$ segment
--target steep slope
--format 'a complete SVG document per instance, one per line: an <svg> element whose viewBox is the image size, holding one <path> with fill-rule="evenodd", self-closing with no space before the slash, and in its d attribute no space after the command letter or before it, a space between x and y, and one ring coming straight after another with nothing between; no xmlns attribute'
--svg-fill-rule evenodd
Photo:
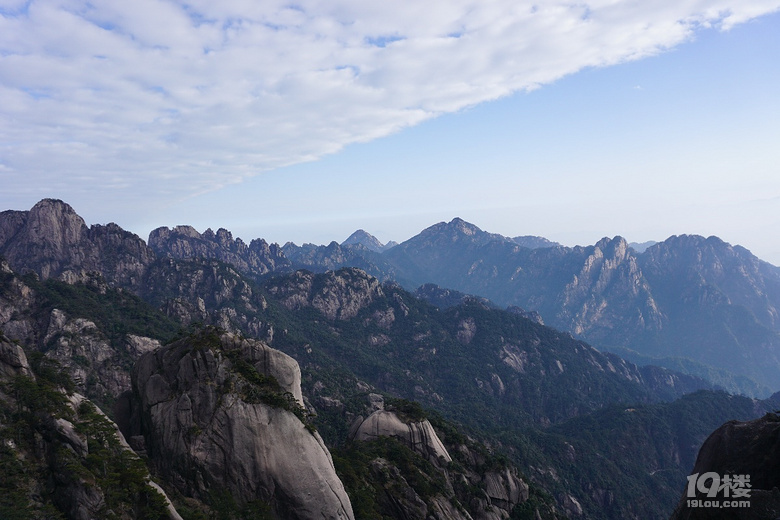
<svg viewBox="0 0 780 520"><path fill-rule="evenodd" d="M344 475L346 484L352 495L357 517L368 519L381 518L385 515L395 518L410 518L494 520L513 518L544 518L555 519L564 517L551 496L523 477L515 466L483 445L459 433L457 429L436 415L430 416L415 403L397 399L383 399L379 394L369 394L367 401L371 403L366 419L361 415L356 418L350 432L350 441L335 452L334 459Z"/></svg>
<svg viewBox="0 0 780 520"><path fill-rule="evenodd" d="M372 285L361 272L347 269L321 275L302 273L267 281L269 311L282 304L284 334L275 336L274 344L301 360L305 390L320 418L351 418L364 413L350 405L361 380L392 394L413 398L489 438L535 482L554 494L557 506L571 517L600 518L666 518L671 512L696 449L713 428L729 417L752 418L779 404L729 396L719 392L701 392L671 403L649 404L655 391L686 393L697 386L685 386L679 376L671 386L667 371L646 373L614 357L597 352L582 343L523 318L471 302L440 312L413 298L393 284ZM357 385L336 368L346 366L359 376ZM338 310L341 300L353 302L346 313ZM349 291L363 290L363 297L344 297ZM328 435L338 439L338 432L329 429Z"/></svg>
<svg viewBox="0 0 780 520"><path fill-rule="evenodd" d="M298 272L275 278L249 274L218 258L159 258L143 248L136 259L119 229L118 262L104 259L89 228L56 223L75 221L61 202L43 201L62 210L52 231L23 232L32 212L4 212L0 230L4 251L10 251L18 269L37 269L38 275L18 276L8 263L0 264L0 325L4 334L41 353L47 362L60 361L81 390L109 401L130 382L129 367L146 352L185 364L149 362L145 390L119 400L116 414L133 447L145 449L184 517L198 518L196 509L224 508L227 514L269 514L268 502L279 511L299 510L297 492L280 498L278 481L235 487L229 470L212 472L211 462L226 424L243 424L248 416L270 418L287 433L292 425L317 440L305 427L307 414L327 445L338 448L335 465L352 499L366 507L366 518L404 518L417 510L442 519L466 512L475 519L489 507L501 517L551 517L557 510L575 518L662 518L672 511L669 489L684 487L684 465L710 428L732 417L746 418L762 413L764 404L712 393L661 404L705 385L699 380L659 369L637 367L613 355L603 354L569 335L470 298L442 311L412 296L395 283L384 283L360 270L346 269L324 273ZM568 312L568 321L608 336L622 309L640 308L633 318L651 332L667 327L675 318L666 316L640 261L618 237L587 248L528 249L457 220L427 237L435 245L415 259L436 257L444 274L455 277L465 268L474 285L531 295L539 287L556 289L536 298L539 307ZM391 396L417 400L447 418L429 417L430 424L453 462L438 468L428 456L393 435L367 441L350 438L348 426L376 411L366 409ZM265 373L236 343L221 340L239 334L260 340L298 359L302 391L290 401ZM198 332L205 323L223 328L214 342L183 339L161 347L172 334L170 323L190 324ZM769 296L772 284L755 277L777 274L761 264L736 286L742 290L752 284ZM736 289L717 279L705 254L700 275L733 302ZM206 246L206 253L239 263L234 240L223 249ZM196 370L226 384L209 387L192 378ZM217 404L219 394L233 404L240 416L232 418ZM231 443L241 453L263 454L265 447ZM459 242L455 265L448 264L447 243ZM469 261L487 250L504 262ZM195 475L208 475L215 494L207 493ZM204 411L225 420L213 425L197 413ZM229 503L227 489L241 497L241 503ZM239 460L229 459L247 475L252 471ZM264 408L263 397L276 401L274 410ZM713 255L723 255L723 244L712 244ZM474 439L484 439L490 447L477 448ZM333 252L362 249L335 245ZM521 490L520 480L529 486L527 500ZM517 259L532 262L518 269Z"/></svg>
<svg viewBox="0 0 780 520"><path fill-rule="evenodd" d="M426 404L448 410L463 421L475 421L466 411L477 403L496 411L506 427L529 423L550 424L597 409L609 403L646 401L700 387L702 382L661 370L663 375L646 373L616 357L602 354L586 344L513 313L487 308L473 300L442 312L418 300L395 284L382 285L362 271L349 268L319 275L303 272L270 280L265 289L284 309L295 312L284 325L287 334L275 337L274 342L306 364L309 350L319 350L336 361L347 365L360 377L388 392L412 396ZM328 325L313 329L310 324L318 321L313 311Z"/></svg>
<svg viewBox="0 0 780 520"><path fill-rule="evenodd" d="M731 246L714 237L680 236L671 238L648 249L639 259L642 271L653 288L654 297L668 318L665 325L653 335L640 335L635 339L633 348L658 357L683 354L703 362L740 374L749 376L773 388L778 388L778 367L780 363L780 344L778 312L780 305L780 280L774 267L759 260L743 248Z"/></svg>
<svg viewBox="0 0 780 520"><path fill-rule="evenodd" d="M42 278L57 277L73 281L85 279L86 273L99 272L108 282L140 292L157 254L174 259L213 259L232 265L235 270L256 280L272 274L302 267L318 272L348 266L359 267L383 281L395 280L411 290L426 282L482 297L502 306L517 306L539 314L545 323L569 331L606 351L627 348L646 358L687 358L700 365L697 375L726 370L734 376L718 377L718 382L743 379L728 388L764 395L780 385L780 269L760 261L743 248L730 246L716 237L674 236L637 254L622 238L604 239L592 246L570 248L527 242L533 249L519 245L518 240L488 233L460 219L434 225L400 245L380 254L366 232L344 243L322 246L286 244L283 248L254 239L248 246L225 230L200 234L188 226L156 229L150 237L151 247L114 225L86 227L82 219L64 202L46 199L27 212L7 211L0 214L0 251L16 271L33 270ZM677 366L694 365L682 361Z"/></svg>
<svg viewBox="0 0 780 520"><path fill-rule="evenodd" d="M719 425L724 417L745 420L759 416L780 405L777 399L759 401L739 396L732 396L721 392L699 391L670 403L607 408L585 417L576 418L548 430L539 440L548 463L557 468L557 481L544 473L538 475L549 491L560 493L562 489L582 489L583 493L576 495L584 509L591 511L589 518L668 518L671 508L685 483L699 448L712 430ZM640 489L653 489L652 494L642 493ZM562 437L569 446L562 445Z"/></svg>
<svg viewBox="0 0 780 520"><path fill-rule="evenodd" d="M324 495L317 503L334 505L324 511L331 518L352 518L348 500L334 472L327 449L319 438L300 422L308 418L302 407L299 366L290 357L260 344L225 336L219 340L220 352L233 357L216 366L205 365L203 374L221 382L215 390L227 392L210 402L216 408L196 417L190 427L200 425L204 433L198 448L215 455L224 441L212 436L226 433L211 420L224 416L229 431L255 431L270 420L265 436L239 435L229 438L233 453L252 464L246 453L262 454L266 459L282 461L275 466L283 473L277 474L267 468L257 470L275 480L270 483L274 499L261 493L252 500L237 492L225 495L231 486L220 479L224 472L206 476L216 469L210 466L199 477L210 483L208 493L177 489L178 476L173 469L181 459L151 443L151 449L144 448L143 436L155 439L156 418L166 425L162 427L169 435L182 434L174 443L191 441L195 429L176 430L170 416L150 414L148 428L131 419L131 410L145 410L122 395L131 391L130 368L144 353L157 352L162 356L172 348L139 333L165 338L178 330L163 315L129 293L108 287L98 279L70 284L51 279L40 281L34 276L18 277L4 261L0 265L0 348L0 352L21 352L21 348L6 341L6 333L31 348L42 367L58 367L56 383L93 395L112 410L135 448L148 455L164 485L177 491L175 499L189 518L196 518L183 497L196 495L196 508L207 511L214 507L235 511L264 511L263 498L280 508L285 518L321 518L320 509L309 511L304 503L315 488L327 494L335 489L342 512ZM73 496L78 503L88 501L87 506L74 506L65 499L54 499L54 505L68 518L114 518L103 509L112 508L118 491L99 487L97 492L77 490L80 481L59 466L58 460L50 471L44 464L32 473L44 475L49 471L64 484L63 496ZM79 402L74 403L75 422L66 408L56 413L83 428L103 421ZM137 473L143 464L128 461L132 453L113 451L105 456ZM188 372L198 380L186 380L184 373L173 374L179 389L207 382ZM37 414L33 426L45 436L56 436ZM19 474L0 472L0 481L18 487ZM9 403L10 422L0 422L18 430L13 401ZM122 518L158 518L136 510ZM25 363L8 361L9 370L22 370ZM302 466L283 471L285 463L298 460ZM42 506L33 500L31 512L47 505L45 499ZM39 483L31 481L30 493L35 494ZM162 401L160 384L151 385ZM181 406L177 407L173 419L181 419ZM312 473L307 481L301 480L308 467ZM199 404L201 395L192 394L192 402ZM98 454L90 447L88 462ZM292 435L299 425L305 435ZM219 407L227 401L233 404L228 410ZM107 481L99 486L121 486ZM210 374L207 369L214 368L219 374ZM300 458L308 450L312 457ZM183 340L174 345L181 350ZM51 450L61 450L55 442ZM240 463L231 464L239 472ZM224 504L223 496L232 497ZM0 390L7 387L0 380Z"/></svg>
<svg viewBox="0 0 780 520"><path fill-rule="evenodd" d="M161 489L152 482L148 471L141 459L129 448L114 424L88 400L76 393L68 378L50 360L37 356L31 367L23 349L0 335L0 440L0 457L3 462L0 474L0 516L5 519L41 519L64 518L82 520L94 518L137 518L183 520Z"/></svg>
<svg viewBox="0 0 780 520"><path fill-rule="evenodd" d="M489 234L456 218L429 228L386 254L388 258L401 267L400 274L419 283L430 282L446 287L486 297L500 305L515 305L539 312L547 323L590 339L597 344L616 341L625 342L627 336L638 330L656 330L662 325L664 317L655 304L650 289L624 239L604 239L594 246L570 248L555 247L530 250L519 246L507 238Z"/></svg>
<svg viewBox="0 0 780 520"><path fill-rule="evenodd" d="M100 277L87 276L83 282L68 283L52 279L40 281L33 275L18 277L5 261L0 260L0 331L9 338L29 348L46 354L47 358L58 363L74 382L78 391L106 410L111 410L116 397L130 388L130 370L133 364L142 354L159 346L161 341L173 337L181 326L130 292L110 288Z"/></svg>

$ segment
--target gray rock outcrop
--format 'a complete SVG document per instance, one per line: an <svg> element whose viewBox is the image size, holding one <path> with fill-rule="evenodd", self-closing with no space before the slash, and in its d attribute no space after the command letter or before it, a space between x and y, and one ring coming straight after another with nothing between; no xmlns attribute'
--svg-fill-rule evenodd
<svg viewBox="0 0 780 520"><path fill-rule="evenodd" d="M731 421L723 425L710 435L701 448L691 474L702 474L713 472L719 476L748 475L749 489L748 498L736 498L732 493L727 500L723 491L716 493L714 498L697 491L695 497L687 497L687 489L683 490L682 497L670 520L747 520L774 519L780 517L780 437L780 416L774 413L768 413L764 417L748 422ZM728 508L710 507L691 508L687 505L690 498L715 501L730 500L749 500L749 507L732 507Z"/></svg>
<svg viewBox="0 0 780 520"><path fill-rule="evenodd" d="M230 334L217 335L213 330L163 347L143 356L133 371L134 394L140 406L142 425L150 458L157 464L158 471L184 495L203 500L212 489L225 489L240 505L259 500L269 503L281 517L293 519L354 519L348 496L335 472L331 457L320 436L308 428L295 413L301 414L300 370L293 359L255 340L246 340Z"/></svg>
<svg viewBox="0 0 780 520"><path fill-rule="evenodd" d="M508 467L501 470L487 471L483 477L482 482L485 492L485 496L491 507L484 509L493 509L498 508L508 514L516 504L521 503L528 499L529 495L529 486L512 471ZM496 518L501 518L503 515L497 515Z"/></svg>
<svg viewBox="0 0 780 520"><path fill-rule="evenodd" d="M427 474L428 479L443 478L444 488L440 493L423 497L418 494L400 472L398 467L386 459L379 457L370 462L373 475L380 475L393 483L386 485L394 489L392 500L400 518L416 518L458 520L507 520L516 505L529 499L529 485L520 478L516 468L504 466L485 470L485 452L471 449L465 444L454 447L458 464L453 466L449 464L453 459L428 420L406 421L402 419L403 413L378 409L366 419L358 418L351 429L350 437L355 442L371 442L383 437L394 438L434 464ZM462 493L464 486L480 492ZM453 483L458 483L457 490L453 487Z"/></svg>
<svg viewBox="0 0 780 520"><path fill-rule="evenodd" d="M35 403L36 409L28 409L34 417L24 420L5 414L0 418L0 429L3 435L3 468L13 469L26 468L28 475L23 479L16 479L15 485L27 493L18 495L27 499L13 505L20 519L27 512L30 518L45 518L32 512L47 509L45 517L50 519L52 505L71 520L89 520L111 516L130 518L109 510L109 501L112 507L132 509L138 496L130 492L118 500L114 489L108 489L106 481L96 478L102 468L130 462L145 468L137 456L130 448L114 423L80 394L51 389L47 396L41 389L41 379L35 379L22 346L10 342L0 335L0 405L12 409L23 410ZM135 493L147 495L140 500L144 502L155 492L162 496L163 506L170 520L183 520L163 490L154 482L144 469L138 477L142 482L134 481ZM28 421L34 422L34 442L16 435L8 435L9 431L27 432L30 425ZM93 427L88 417L93 411L100 416L100 426ZM45 484L33 478L38 473L46 475ZM97 470L90 456L102 461ZM6 394L6 389L17 389ZM6 475L14 480L12 472Z"/></svg>
<svg viewBox="0 0 780 520"><path fill-rule="evenodd" d="M76 493L67 493L72 494L82 493L85 497L80 501L87 503L81 504L73 496L69 497L74 504L70 507L76 511L75 518L86 520L90 520L95 517L95 512L100 513L103 500L102 493L98 490L93 492L87 486L76 486ZM58 435L62 441L77 453L80 458L85 459L89 453L88 442L84 435L80 434L71 422L63 419L56 419L55 426ZM111 431L110 435L115 436L122 450L126 452L128 459L138 459L137 455L132 449L115 423L109 419L99 407L95 407L95 412L99 414L106 422ZM146 484L163 497L169 520L183 520L163 489L147 475ZM77 393L68 396L69 405L76 413L87 398Z"/></svg>
<svg viewBox="0 0 780 520"><path fill-rule="evenodd" d="M79 391L86 394L100 402L105 398L111 399L130 389L130 364L140 356L129 357L130 349L124 352L114 347L93 322L82 318L71 318L62 311L56 308L51 311L49 322L43 342L48 348L46 356L57 361L68 373L76 384Z"/></svg>
<svg viewBox="0 0 780 520"><path fill-rule="evenodd" d="M145 279L146 285L140 295L148 301L160 306L166 314L183 324L198 322L216 326L229 331L237 332L271 341L273 333L271 326L259 320L258 312L266 308L267 303L262 294L254 290L235 268L213 259L178 260L171 258L162 258L153 264L147 271Z"/></svg>
<svg viewBox="0 0 780 520"><path fill-rule="evenodd" d="M357 441L371 441L381 437L392 437L399 440L434 463L438 464L442 461L449 463L452 459L427 418L421 421L405 422L393 411L383 410L377 410L364 420L360 420L352 427L351 438Z"/></svg>
<svg viewBox="0 0 780 520"><path fill-rule="evenodd" d="M18 375L33 377L26 355L21 346L7 341L4 337L0 336L0 378L8 379Z"/></svg>
<svg viewBox="0 0 780 520"><path fill-rule="evenodd" d="M319 277L307 271L299 271L280 284L270 285L269 290L288 309L299 309L305 307L314 307L329 319L347 320L356 316L360 310L368 306L375 300L384 295L380 281L360 269L352 268L344 268L337 271L329 271ZM319 283L314 284L316 277Z"/></svg>

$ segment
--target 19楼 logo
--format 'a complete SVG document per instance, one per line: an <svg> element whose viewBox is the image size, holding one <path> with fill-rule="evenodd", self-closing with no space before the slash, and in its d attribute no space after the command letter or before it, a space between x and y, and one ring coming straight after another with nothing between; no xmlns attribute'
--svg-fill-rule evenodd
<svg viewBox="0 0 780 520"><path fill-rule="evenodd" d="M744 499L749 499L751 491L750 475L720 475L714 471L701 474L697 473L688 476L687 497L687 507L704 507L727 508L750 507L750 501ZM715 500L703 500L697 497L697 492ZM741 500L724 500L726 499L743 499Z"/></svg>

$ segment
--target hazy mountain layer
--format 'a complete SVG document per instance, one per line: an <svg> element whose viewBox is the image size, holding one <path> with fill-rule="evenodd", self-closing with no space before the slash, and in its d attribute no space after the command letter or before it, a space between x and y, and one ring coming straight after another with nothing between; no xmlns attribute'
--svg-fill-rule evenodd
<svg viewBox="0 0 780 520"><path fill-rule="evenodd" d="M488 233L458 218L448 223L437 224L382 254L366 255L355 249L332 255L324 248L310 248L304 266L316 270L357 264L381 279L394 279L410 290L427 283L483 297L501 306L516 306L539 313L546 324L569 331L604 350L628 348L643 356L684 358L755 381L730 387L769 395L763 388L780 389L780 319L780 271L739 246L731 246L715 237L675 236L647 248L642 254L630 248L623 238L604 239L589 247L522 247L512 239Z"/></svg>

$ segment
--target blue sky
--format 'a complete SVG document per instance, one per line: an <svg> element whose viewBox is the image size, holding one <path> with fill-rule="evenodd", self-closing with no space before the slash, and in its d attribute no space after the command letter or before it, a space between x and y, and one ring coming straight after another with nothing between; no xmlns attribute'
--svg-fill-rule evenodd
<svg viewBox="0 0 780 520"><path fill-rule="evenodd" d="M780 265L780 61L780 1L586 2L577 5L543 2L434 2L421 14L414 3L400 2L392 14L367 2L335 1L326 12L314 2L295 5L227 2L222 7L194 1L186 11L177 4L146 0L127 8L101 2L58 1L0 2L0 176L3 180L0 209L27 209L43 196L65 199L90 223L115 222L145 238L153 227L190 224L199 229L225 227L244 239L328 243L363 227L383 241L404 240L431 224L459 216L487 230L508 235L541 235L568 245L591 244L604 236L622 235L631 241L661 240L675 233L713 234L748 248L760 257Z"/></svg>

